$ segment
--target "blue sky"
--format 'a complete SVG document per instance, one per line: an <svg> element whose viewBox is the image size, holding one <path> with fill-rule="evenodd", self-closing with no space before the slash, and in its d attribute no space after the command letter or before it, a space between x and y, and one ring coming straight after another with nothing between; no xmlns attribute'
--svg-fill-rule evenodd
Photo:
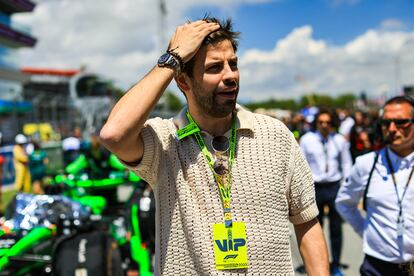
<svg viewBox="0 0 414 276"><path fill-rule="evenodd" d="M399 94L403 85L414 85L414 0L211 0L164 0L168 14L160 21L159 0L43 0L38 2L33 13L17 15L13 20L31 26L33 34L39 39L35 48L21 50L19 56L21 64L25 66L60 68L76 68L85 67L90 71L102 74L126 89L145 75L165 49L176 26L185 22L187 18L197 19L208 13L222 18L229 17L233 18L235 29L242 32L239 54L241 77L240 98L244 101L253 101L274 98L297 98L307 93L318 92L333 95L349 92L357 94L364 90L372 98ZM173 82L168 89L181 94Z"/></svg>
<svg viewBox="0 0 414 276"><path fill-rule="evenodd" d="M305 25L311 25L314 30L314 39L323 39L334 44L344 44L369 29L377 29L385 20L392 19L398 20L403 25L402 29L410 30L414 29L414 1L410 0L361 0L357 1L299 0L284 0L253 4L243 4L232 11L222 10L218 7L204 6L196 6L186 13L191 18L197 18L207 12L224 16L230 15L233 19L237 28L243 32L243 39L241 45L242 49L255 48L269 50L274 47L275 39L280 39L286 36L295 28Z"/></svg>

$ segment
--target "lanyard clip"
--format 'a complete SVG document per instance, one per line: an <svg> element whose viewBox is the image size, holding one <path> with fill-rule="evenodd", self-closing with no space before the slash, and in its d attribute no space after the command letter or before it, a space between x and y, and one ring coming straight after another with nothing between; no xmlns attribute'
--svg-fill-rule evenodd
<svg viewBox="0 0 414 276"><path fill-rule="evenodd" d="M224 212L224 223L226 228L228 228L232 226L232 219L231 212Z"/></svg>
<svg viewBox="0 0 414 276"><path fill-rule="evenodd" d="M180 140L197 132L200 132L200 130L196 123L194 122L195 121L191 122L187 125L184 127L180 129L176 132L176 137L177 135L178 140Z"/></svg>

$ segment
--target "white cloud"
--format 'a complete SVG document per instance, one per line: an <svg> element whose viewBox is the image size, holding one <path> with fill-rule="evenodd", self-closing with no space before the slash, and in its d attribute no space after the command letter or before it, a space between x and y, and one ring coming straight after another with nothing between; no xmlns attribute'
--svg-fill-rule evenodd
<svg viewBox="0 0 414 276"><path fill-rule="evenodd" d="M313 30L311 26L303 26L293 30L286 37L275 42L275 47L271 50L249 49L240 53L240 67L242 76L241 97L245 99L263 99L271 97L296 97L311 91L326 91L332 93L366 90L371 96L395 88L397 83L412 83L414 72L414 33L401 31L397 32L387 29L369 30L345 45L333 45L322 39L315 39L312 35ZM161 51L158 35L160 28L158 0L121 0L117 1L95 0L41 0L32 14L15 16L16 20L31 26L33 34L39 39L35 49L20 50L20 62L26 66L66 68L78 68L84 64L91 71L103 74L113 79L126 88L139 79L154 65ZM165 20L165 37L169 37L177 25L185 20L184 15L187 10L195 5L193 0L177 0L167 6L168 16ZM239 4L259 3L254 0L198 0L197 5L217 5L227 13ZM177 89L172 84L171 89Z"/></svg>
<svg viewBox="0 0 414 276"><path fill-rule="evenodd" d="M231 8L241 4L260 3L268 2L273 0L199 0L196 4L191 0L181 0L166 2L168 15L165 21L160 21L159 0L121 0L117 1L97 0L42 0L37 3L34 12L27 14L15 14L13 20L31 27L33 35L39 39L35 48L20 50L20 62L26 66L69 68L78 68L85 65L90 71L101 73L113 78L126 88L145 74L150 67L154 65L163 48L167 48L168 38L173 32L177 24L184 22L183 13L195 5L218 5L224 10L231 10ZM161 28L165 38L161 40L160 33Z"/></svg>
<svg viewBox="0 0 414 276"><path fill-rule="evenodd" d="M384 93L396 93L398 85L407 84L413 84L414 64L414 32L391 32L375 30L370 30L343 46L330 45L322 40L315 40L312 36L312 29L309 25L294 30L284 38L278 41L274 49L268 52L255 49L248 50L241 57L242 91L241 96L247 99L261 99L269 97L296 97L308 92L315 91L336 94L344 92L356 92L365 91L372 96L378 96Z"/></svg>
<svg viewBox="0 0 414 276"><path fill-rule="evenodd" d="M34 36L38 38L38 42L34 49L26 49L21 51L21 63L26 65L67 68L78 68L82 65L86 65L89 70L97 72L113 77L118 80L129 84L136 80L138 73L143 74L143 69L148 68L149 58L156 59L157 27L156 15L157 10L156 1L134 0L117 1L110 4L102 0L92 0L76 1L63 0L43 2L37 5L32 15L15 16L17 20L30 25ZM132 78L131 74L135 74L135 78Z"/></svg>
<svg viewBox="0 0 414 276"><path fill-rule="evenodd" d="M325 42L321 41L316 41L311 38L312 32L312 26L305 26L303 27L294 29L285 39L278 41L274 49L270 52L264 53L258 50L251 50L247 52L242 61L242 64L247 64L251 62L257 62L270 63L279 61L284 60L295 60L301 57L297 55L314 56L322 54L326 50L326 46Z"/></svg>
<svg viewBox="0 0 414 276"><path fill-rule="evenodd" d="M412 37L406 33L402 32L391 32L370 30L363 35L355 39L346 45L345 49L348 54L352 56L360 57L382 53L386 55L391 54L395 55L407 44Z"/></svg>

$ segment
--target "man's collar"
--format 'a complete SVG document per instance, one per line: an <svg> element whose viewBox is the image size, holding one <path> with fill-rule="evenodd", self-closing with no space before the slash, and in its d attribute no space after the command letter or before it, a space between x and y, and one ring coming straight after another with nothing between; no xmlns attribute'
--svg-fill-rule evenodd
<svg viewBox="0 0 414 276"><path fill-rule="evenodd" d="M242 107L241 105L237 104L236 105L236 119L237 119L236 123L237 129L246 129L253 130L254 126L253 121L253 117L250 111L247 110Z"/></svg>
<svg viewBox="0 0 414 276"><path fill-rule="evenodd" d="M391 150L389 146L385 149L388 151L391 163L400 165L399 164L401 163L403 167L411 167L413 164L414 166L414 151L412 152L408 155L404 157L401 157Z"/></svg>
<svg viewBox="0 0 414 276"><path fill-rule="evenodd" d="M236 126L237 130L242 129L248 129L253 130L253 122L252 117L249 111L248 111L238 104L237 103L235 108L236 118ZM186 105L173 119L173 123L176 125L177 129L181 129L187 125L189 124L189 122L186 116L186 113L188 108Z"/></svg>

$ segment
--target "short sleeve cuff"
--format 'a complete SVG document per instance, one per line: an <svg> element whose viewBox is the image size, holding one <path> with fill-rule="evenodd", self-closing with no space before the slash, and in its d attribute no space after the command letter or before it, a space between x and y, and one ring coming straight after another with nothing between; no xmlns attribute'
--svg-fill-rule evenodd
<svg viewBox="0 0 414 276"><path fill-rule="evenodd" d="M153 171L154 171L154 160L155 152L154 133L152 129L148 127L144 127L140 134L144 144L144 152L143 157L138 164L132 165L121 160L122 163L129 169L149 183L155 183Z"/></svg>
<svg viewBox="0 0 414 276"><path fill-rule="evenodd" d="M289 217L290 222L295 225L297 224L301 224L312 220L313 219L318 216L319 212L316 203L313 203L307 207L298 214Z"/></svg>

